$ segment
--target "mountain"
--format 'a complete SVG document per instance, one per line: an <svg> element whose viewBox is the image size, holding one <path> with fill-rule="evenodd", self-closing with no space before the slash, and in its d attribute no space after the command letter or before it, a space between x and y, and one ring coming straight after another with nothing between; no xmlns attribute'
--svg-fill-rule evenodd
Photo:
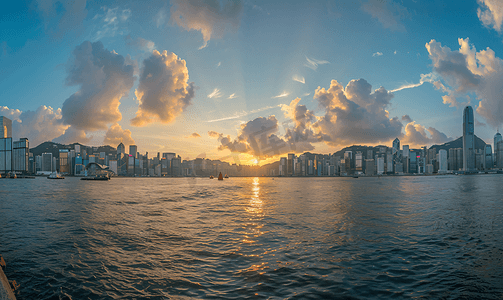
<svg viewBox="0 0 503 300"><path fill-rule="evenodd" d="M463 148L463 137L459 137L458 139L448 142L445 143L441 145L433 145L429 148L432 149L432 148L436 149L437 154L439 152L438 151L442 149L448 151L452 148ZM475 135L475 149L484 149L486 144L484 141Z"/></svg>
<svg viewBox="0 0 503 300"><path fill-rule="evenodd" d="M35 156L39 156L43 153L52 153L53 157L59 157L59 150L64 149L71 150L75 148L75 145L80 145L81 151L84 150L89 154L104 152L108 154L109 153L116 153L116 148L112 147L108 145L96 147L86 146L79 143L75 143L68 145L61 144L52 142L44 142L36 147L30 148L30 152Z"/></svg>

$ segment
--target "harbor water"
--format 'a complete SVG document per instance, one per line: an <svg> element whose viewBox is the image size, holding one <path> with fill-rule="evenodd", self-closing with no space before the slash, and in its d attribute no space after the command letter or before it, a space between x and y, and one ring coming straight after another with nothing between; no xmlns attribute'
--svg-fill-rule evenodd
<svg viewBox="0 0 503 300"><path fill-rule="evenodd" d="M103 182L83 181L68 176L65 180L29 179L0 179L0 253L8 264L5 274L20 285L17 299L182 299L205 298L228 299L296 299L317 298L366 299L370 298L485 299L503 299L503 174L471 176L428 176L353 178L231 178L221 181L204 178L116 178Z"/></svg>

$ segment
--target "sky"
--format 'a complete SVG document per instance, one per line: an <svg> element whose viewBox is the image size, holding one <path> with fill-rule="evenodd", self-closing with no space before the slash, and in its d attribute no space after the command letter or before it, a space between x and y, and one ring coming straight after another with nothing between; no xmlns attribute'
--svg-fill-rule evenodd
<svg viewBox="0 0 503 300"><path fill-rule="evenodd" d="M503 123L503 0L441 1L250 1L189 0L153 1L73 1L36 0L2 2L0 13L0 115L13 119L13 138L28 137L32 148L45 141L94 145L136 144L140 153L175 152L185 159L204 157L246 164L271 162L288 153L332 153L350 145L389 145L395 137L414 148L442 143L462 136L462 111L467 104L474 108L475 134L489 144Z"/></svg>

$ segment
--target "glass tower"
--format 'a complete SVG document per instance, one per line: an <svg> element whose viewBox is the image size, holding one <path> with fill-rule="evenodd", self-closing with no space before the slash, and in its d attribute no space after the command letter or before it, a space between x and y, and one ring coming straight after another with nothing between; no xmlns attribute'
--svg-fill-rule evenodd
<svg viewBox="0 0 503 300"><path fill-rule="evenodd" d="M463 113L463 170L469 172L475 170L475 150L474 127L474 121L473 110L471 106L466 106Z"/></svg>

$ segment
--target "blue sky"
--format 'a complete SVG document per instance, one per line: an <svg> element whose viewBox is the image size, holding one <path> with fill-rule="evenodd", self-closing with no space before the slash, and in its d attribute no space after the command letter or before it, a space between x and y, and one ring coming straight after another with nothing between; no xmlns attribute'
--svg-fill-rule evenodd
<svg viewBox="0 0 503 300"><path fill-rule="evenodd" d="M389 144L397 136L405 143L418 146L444 142L461 135L463 106L468 103L474 107L477 135L489 143L503 121L502 62L502 34L503 2L494 0L464 1L270 1L91 1L63 1L41 0L4 3L0 14L0 88L2 92L0 113L15 120L14 137L28 136L33 146L46 140L69 143L76 141L92 145L122 141L137 144L140 152L176 152L185 157L205 156L216 159L238 152L244 162L258 158L266 160L275 154L308 151L330 153L352 144ZM273 153L264 150L272 144L281 149ZM259 138L255 135L264 126L268 127ZM382 86L385 92L375 93Z"/></svg>

